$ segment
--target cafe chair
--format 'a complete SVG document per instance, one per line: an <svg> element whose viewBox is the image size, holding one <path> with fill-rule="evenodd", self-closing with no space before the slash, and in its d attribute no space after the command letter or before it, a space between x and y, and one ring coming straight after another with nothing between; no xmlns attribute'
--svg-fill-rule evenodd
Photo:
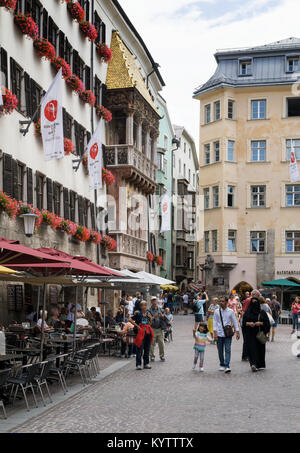
<svg viewBox="0 0 300 453"><path fill-rule="evenodd" d="M7 416L5 408L4 403L1 398L1 394L3 391L3 390L7 384L8 379L11 373L11 370L9 369L1 371L0 372L0 392L1 390L0 397L0 406L2 409L4 414L4 418L7 419Z"/></svg>
<svg viewBox="0 0 300 453"><path fill-rule="evenodd" d="M65 367L64 369L64 364L60 364L60 362L58 366L53 365L53 359L52 362L51 366L49 370L48 381L53 382L51 381L59 382L63 391L64 395L68 392L67 384L65 378L64 373ZM56 357L55 356L55 360L60 359L66 359L66 357L70 354L63 354L63 355Z"/></svg>
<svg viewBox="0 0 300 453"><path fill-rule="evenodd" d="M65 363L65 378L66 380L70 371L78 371L80 375L82 382L83 386L84 386L89 383L88 382L87 375L88 374L87 367L87 360L89 359L90 355L90 351L88 350L78 351L74 356L73 359L67 360Z"/></svg>
<svg viewBox="0 0 300 453"><path fill-rule="evenodd" d="M23 394L27 409L28 413L30 410L26 393L29 388L32 392L33 398L34 398L35 406L38 407L36 396L34 390L33 383L35 382L35 378L39 373L39 364L37 363L35 364L27 365L21 368L21 375L13 377L10 377L7 381L7 383L12 384L12 393L14 392L13 404L15 402L17 395L19 389L21 389ZM15 386L17 388L14 390Z"/></svg>
<svg viewBox="0 0 300 453"><path fill-rule="evenodd" d="M50 402L51 403L53 402L51 396L48 385L47 380L49 376L50 372L50 368L52 367L52 363L49 361L45 361L38 364L40 365L40 369L41 371L39 375L35 376L33 385L35 385L38 389L41 395L44 406L46 406L46 403L42 389L42 386L45 386L47 391Z"/></svg>

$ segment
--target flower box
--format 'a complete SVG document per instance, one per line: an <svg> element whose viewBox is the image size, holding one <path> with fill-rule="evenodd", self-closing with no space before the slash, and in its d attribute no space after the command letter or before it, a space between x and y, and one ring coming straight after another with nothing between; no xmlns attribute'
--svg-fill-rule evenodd
<svg viewBox="0 0 300 453"><path fill-rule="evenodd" d="M8 115L10 114L17 108L18 104L18 100L16 96L9 90L6 88L4 88L4 94L2 91L3 104L0 108L0 117L4 115Z"/></svg>
<svg viewBox="0 0 300 453"><path fill-rule="evenodd" d="M67 3L67 8L69 13L73 20L75 20L80 23L81 22L83 21L85 17L85 13L84 10L79 3L80 2L73 2L72 0L68 0Z"/></svg>
<svg viewBox="0 0 300 453"><path fill-rule="evenodd" d="M70 139L66 138L64 138L64 151L65 155L69 155L74 151L75 147L73 143Z"/></svg>
<svg viewBox="0 0 300 453"><path fill-rule="evenodd" d="M86 90L80 93L80 97L84 102L90 104L88 105L94 106L96 101L96 98L94 94L91 90Z"/></svg>
<svg viewBox="0 0 300 453"><path fill-rule="evenodd" d="M93 24L92 24L88 21L81 21L79 25L81 31L84 35L86 37L92 42L93 42L97 39L98 35L98 33L96 29Z"/></svg>
<svg viewBox="0 0 300 453"><path fill-rule="evenodd" d="M19 12L19 13L14 16L14 20L15 22L18 26L23 34L28 36L35 41L38 37L39 30L37 25L30 15L31 14L25 14L25 15Z"/></svg>
<svg viewBox="0 0 300 453"><path fill-rule="evenodd" d="M148 261L149 262L153 262L154 258L154 254L152 252L148 251L147 252L146 257Z"/></svg>
<svg viewBox="0 0 300 453"><path fill-rule="evenodd" d="M68 78L67 77L66 82L71 89L76 93L80 95L85 89L83 82L79 79L79 77L74 74L73 74Z"/></svg>
<svg viewBox="0 0 300 453"><path fill-rule="evenodd" d="M44 38L38 37L33 43L33 45L36 51L37 55L43 58L50 60L54 59L56 55L56 52L54 47L48 40Z"/></svg>
<svg viewBox="0 0 300 453"><path fill-rule="evenodd" d="M39 119L35 124L34 122L35 131L34 133L35 137L40 138L41 136L41 120Z"/></svg>
<svg viewBox="0 0 300 453"><path fill-rule="evenodd" d="M62 74L64 79L67 79L71 77L72 75L71 67L70 66L63 58L59 57L54 57L51 61L52 66L54 67L57 72L62 68Z"/></svg>
<svg viewBox="0 0 300 453"><path fill-rule="evenodd" d="M102 178L104 183L108 186L113 185L115 182L115 178L113 174L108 170L104 168L102 170Z"/></svg>
<svg viewBox="0 0 300 453"><path fill-rule="evenodd" d="M109 122L112 120L112 114L109 110L102 106L98 105L96 107L96 112L97 116L104 119L104 121Z"/></svg>
<svg viewBox="0 0 300 453"><path fill-rule="evenodd" d="M110 48L105 44L98 43L96 46L96 49L97 53L101 60L102 60L106 63L108 63L111 61L112 57L112 52Z"/></svg>
<svg viewBox="0 0 300 453"><path fill-rule="evenodd" d="M16 7L17 1L18 0L0 0L0 7L4 7L11 11L14 11Z"/></svg>

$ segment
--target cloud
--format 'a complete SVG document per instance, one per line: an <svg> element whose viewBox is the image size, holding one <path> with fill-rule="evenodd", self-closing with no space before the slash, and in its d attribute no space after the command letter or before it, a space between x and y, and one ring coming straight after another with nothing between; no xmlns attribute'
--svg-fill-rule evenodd
<svg viewBox="0 0 300 453"><path fill-rule="evenodd" d="M192 99L192 95L195 88L209 79L215 71L216 63L213 55L218 48L249 47L264 44L294 36L300 36L299 24L300 8L300 0L251 0L247 2L239 0L206 0L201 1L171 0L152 0L149 4L148 0L119 0L122 6L143 38L153 57L161 66L161 73L167 85L162 93L167 100L172 123L184 125L195 138L198 146L199 124L199 102Z"/></svg>

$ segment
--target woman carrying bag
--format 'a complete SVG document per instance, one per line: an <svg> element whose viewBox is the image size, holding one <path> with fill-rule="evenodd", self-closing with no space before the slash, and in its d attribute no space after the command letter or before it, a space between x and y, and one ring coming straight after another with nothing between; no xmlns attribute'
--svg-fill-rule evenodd
<svg viewBox="0 0 300 453"><path fill-rule="evenodd" d="M259 298L252 298L249 307L243 317L243 326L245 330L245 340L250 366L253 372L266 368L265 359L267 336L271 328L270 321L266 312L261 309Z"/></svg>

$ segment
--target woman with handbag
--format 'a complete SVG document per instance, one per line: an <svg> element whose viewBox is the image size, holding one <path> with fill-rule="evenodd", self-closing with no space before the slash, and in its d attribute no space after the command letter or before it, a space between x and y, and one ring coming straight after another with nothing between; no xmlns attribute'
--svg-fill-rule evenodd
<svg viewBox="0 0 300 453"><path fill-rule="evenodd" d="M271 326L267 313L261 309L261 305L258 298L253 297L248 308L243 317L243 325L245 332L245 341L247 349L250 366L253 372L266 368L265 360L266 344L268 339L267 334L269 333Z"/></svg>

